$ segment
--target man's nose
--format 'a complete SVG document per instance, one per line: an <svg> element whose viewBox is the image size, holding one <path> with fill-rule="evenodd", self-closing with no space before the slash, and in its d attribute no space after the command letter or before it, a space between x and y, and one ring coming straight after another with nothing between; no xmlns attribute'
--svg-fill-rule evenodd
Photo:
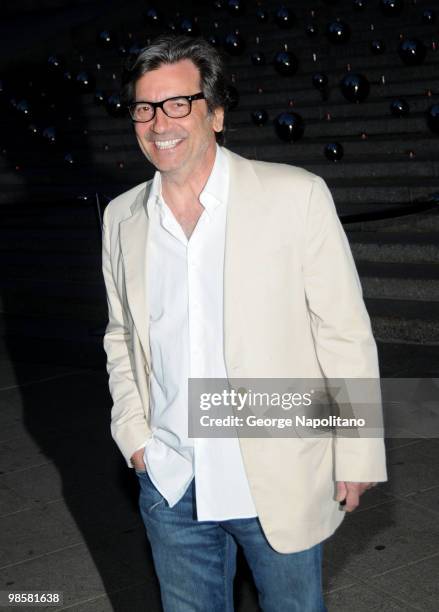
<svg viewBox="0 0 439 612"><path fill-rule="evenodd" d="M169 118L164 112L162 108L156 108L156 112L154 117L152 121L152 128L154 132L160 133L166 131L169 126Z"/></svg>

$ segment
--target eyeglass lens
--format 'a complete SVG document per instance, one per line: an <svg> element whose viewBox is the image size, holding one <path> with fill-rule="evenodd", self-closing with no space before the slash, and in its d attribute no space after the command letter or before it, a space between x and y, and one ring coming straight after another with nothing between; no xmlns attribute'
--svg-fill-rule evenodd
<svg viewBox="0 0 439 612"><path fill-rule="evenodd" d="M165 100L162 107L166 115L172 118L180 118L189 114L191 106L190 101L185 98L174 98L176 99ZM138 103L133 106L131 111L133 119L137 121L148 121L152 119L154 115L154 107L147 103Z"/></svg>

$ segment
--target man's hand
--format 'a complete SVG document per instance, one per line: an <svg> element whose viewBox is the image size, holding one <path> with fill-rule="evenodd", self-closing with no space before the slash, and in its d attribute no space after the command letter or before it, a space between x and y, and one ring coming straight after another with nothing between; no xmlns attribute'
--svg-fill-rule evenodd
<svg viewBox="0 0 439 612"><path fill-rule="evenodd" d="M142 449L137 450L131 457L130 459L131 463L136 471L146 471L146 468L143 457L144 457L144 448L140 448Z"/></svg>
<svg viewBox="0 0 439 612"><path fill-rule="evenodd" d="M338 481L337 486L336 501L345 502L342 506L342 509L348 512L352 511L360 504L360 496L367 490L378 484L374 482L348 482Z"/></svg>

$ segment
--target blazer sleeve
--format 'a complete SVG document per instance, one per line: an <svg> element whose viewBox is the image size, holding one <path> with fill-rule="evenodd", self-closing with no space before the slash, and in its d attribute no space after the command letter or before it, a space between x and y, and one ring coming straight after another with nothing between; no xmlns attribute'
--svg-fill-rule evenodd
<svg viewBox="0 0 439 612"><path fill-rule="evenodd" d="M102 267L106 290L108 309L108 321L104 337L104 348L107 355L107 371L109 375L109 387L113 402L111 413L111 433L126 461L128 466L132 467L130 459L133 453L142 447L151 436L151 431L147 423L145 412L136 382L131 333L126 312L113 276L110 240L110 231L108 215L109 206L106 207L103 219L102 254Z"/></svg>
<svg viewBox="0 0 439 612"><path fill-rule="evenodd" d="M352 388L354 397L364 385L363 381L369 380L370 397L357 398L353 401L364 401L373 421L382 425L382 410L379 386L379 369L376 343L373 336L369 317L364 302L360 282L347 238L337 214L331 193L323 179L314 175L306 213L304 273L305 291L317 357L325 377L344 379L347 388ZM381 426L372 434L355 437L336 435L334 439L335 469L335 480L340 481L374 482L387 480L383 430ZM364 379L356 382L352 379Z"/></svg>

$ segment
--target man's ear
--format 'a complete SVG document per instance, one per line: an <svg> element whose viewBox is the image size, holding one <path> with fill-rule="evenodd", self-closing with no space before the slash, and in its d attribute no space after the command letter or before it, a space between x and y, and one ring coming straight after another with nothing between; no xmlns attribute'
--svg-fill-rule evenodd
<svg viewBox="0 0 439 612"><path fill-rule="evenodd" d="M217 108L213 110L213 121L212 125L215 132L219 132L223 131L224 123L224 108L220 107L217 107Z"/></svg>

